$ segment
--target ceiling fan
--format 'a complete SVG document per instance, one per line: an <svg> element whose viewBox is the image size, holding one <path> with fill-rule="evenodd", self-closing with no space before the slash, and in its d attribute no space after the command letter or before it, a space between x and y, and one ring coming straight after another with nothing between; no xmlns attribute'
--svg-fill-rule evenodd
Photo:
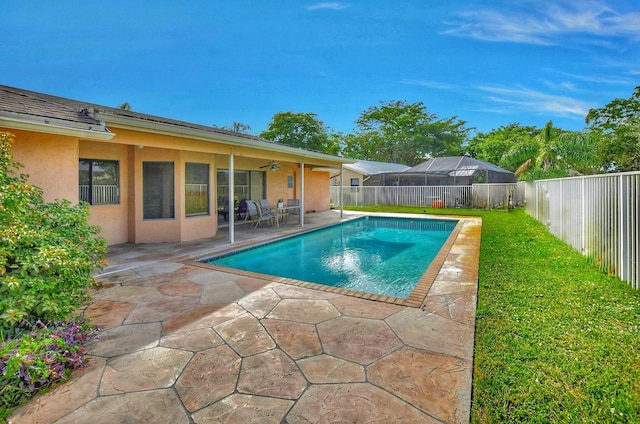
<svg viewBox="0 0 640 424"><path fill-rule="evenodd" d="M272 170L270 171L275 171L279 169L280 167L280 166L277 162L272 160L267 164L260 167L261 168L269 168Z"/></svg>

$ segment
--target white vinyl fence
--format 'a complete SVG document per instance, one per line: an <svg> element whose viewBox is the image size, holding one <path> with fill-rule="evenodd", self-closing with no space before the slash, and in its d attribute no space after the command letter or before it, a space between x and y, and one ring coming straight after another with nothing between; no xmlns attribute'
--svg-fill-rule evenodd
<svg viewBox="0 0 640 424"><path fill-rule="evenodd" d="M603 271L615 275L635 288L640 288L640 257L638 247L640 239L640 172L633 172L537 181L532 183L521 183L521 190L526 198L526 209L530 215L548 227L550 232L584 254Z"/></svg>
<svg viewBox="0 0 640 424"><path fill-rule="evenodd" d="M488 209L514 207L519 205L525 200L517 188L517 184L475 184L471 186L377 186L345 187L342 194L339 186L331 187L331 203L336 206L342 204L346 206L409 206L442 208L447 207L477 208Z"/></svg>

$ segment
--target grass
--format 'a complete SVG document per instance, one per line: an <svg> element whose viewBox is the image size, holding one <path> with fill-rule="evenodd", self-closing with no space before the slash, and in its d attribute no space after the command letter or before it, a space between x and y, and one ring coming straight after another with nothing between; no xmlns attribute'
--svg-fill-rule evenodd
<svg viewBox="0 0 640 424"><path fill-rule="evenodd" d="M501 423L508 422L545 423L585 422L592 423L623 423L640 422L640 292L614 277L603 274L582 255L554 237L541 225L522 211L475 211L426 209L428 213L478 215L483 217L473 378L472 423ZM398 208L378 207L365 210L416 213L424 212L424 208Z"/></svg>

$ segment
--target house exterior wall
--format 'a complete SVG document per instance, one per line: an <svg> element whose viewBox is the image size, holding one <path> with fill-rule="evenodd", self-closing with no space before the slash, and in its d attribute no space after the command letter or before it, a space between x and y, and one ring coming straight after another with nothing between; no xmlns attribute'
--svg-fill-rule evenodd
<svg viewBox="0 0 640 424"><path fill-rule="evenodd" d="M129 241L129 223L128 219L130 178L129 151L134 146L116 145L102 142L86 141L79 141L79 153L75 160L75 166L74 185L78 186L78 158L89 159L114 160L119 162L119 182L120 202L116 205L91 205L89 224L101 226L101 236L106 238L109 244L119 244ZM75 202L80 197L76 194L74 199L69 199Z"/></svg>
<svg viewBox="0 0 640 424"><path fill-rule="evenodd" d="M299 178L299 165L292 163L280 163L281 167L276 172L267 171L267 198L271 204L276 204L278 199L282 198L285 203L287 199L292 199L296 198L296 187L298 187L300 183ZM289 188L288 185L289 176L293 178L293 187Z"/></svg>
<svg viewBox="0 0 640 424"><path fill-rule="evenodd" d="M25 168L21 168L16 172L28 174L28 183L43 189L43 197L46 202L51 202L57 199L67 199L76 204L79 198L78 177L78 147L79 141L76 137L39 133L28 131L0 128L1 131L5 131L16 135L12 150L14 161L22 164Z"/></svg>
<svg viewBox="0 0 640 424"><path fill-rule="evenodd" d="M358 178L358 186L362 186L365 178L365 175L355 171L343 167L342 182L343 187L351 187L351 178ZM332 179L332 185L336 186L340 186L340 175Z"/></svg>
<svg viewBox="0 0 640 424"><path fill-rule="evenodd" d="M79 158L88 159L117 161L119 173L119 205L91 205L89 222L102 228L102 235L110 246L126 242L145 243L184 241L216 236L217 230L217 170L229 168L229 155L234 154L234 169L264 171L266 176L266 197L272 205L280 198L287 199L301 198L300 159L292 155L239 146L230 146L223 143L196 140L170 135L154 134L106 124L115 136L107 141L98 141L66 135L57 135L28 130L0 129L15 134L16 140L12 152L16 161L26 166L18 171L28 174L30 183L43 189L45 201L50 202L56 199L66 199L74 203L79 202ZM144 161L174 162L174 219L143 219L143 165ZM205 215L185 217L185 168L187 162L209 163L209 213ZM304 169L305 211L322 211L330 208L329 173L312 171L308 163ZM274 172L262 167L272 160L277 160L281 167ZM331 160L314 161L314 166L336 166ZM288 187L289 177L293 177L293 187Z"/></svg>
<svg viewBox="0 0 640 424"><path fill-rule="evenodd" d="M330 201L329 180L330 174L327 172L321 172L313 171L309 168L305 168L305 175L304 179L305 189L304 206L305 212L316 211L316 212L323 211L330 209L331 199Z"/></svg>

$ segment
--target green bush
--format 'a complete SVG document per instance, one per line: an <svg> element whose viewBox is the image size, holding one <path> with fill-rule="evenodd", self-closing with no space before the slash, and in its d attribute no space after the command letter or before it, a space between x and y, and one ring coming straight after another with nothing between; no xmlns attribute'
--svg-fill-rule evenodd
<svg viewBox="0 0 640 424"><path fill-rule="evenodd" d="M89 298L88 289L95 284L92 275L93 270L104 265L102 258L107 250L106 241L98 236L100 227L88 225L89 210L86 204L73 205L67 200L60 200L50 203L43 201L42 190L29 184L25 175L16 175L19 165L14 162L11 152L14 135L0 131L0 341L9 338L21 329L31 329L38 320L45 323L69 320L74 310Z"/></svg>
<svg viewBox="0 0 640 424"><path fill-rule="evenodd" d="M85 351L85 345L96 336L98 330L92 329L85 320L53 323L47 326L39 321L31 332L21 334L19 337L0 342L0 423L9 415L10 409L26 401L40 390L68 378L73 369L89 365L84 357Z"/></svg>

